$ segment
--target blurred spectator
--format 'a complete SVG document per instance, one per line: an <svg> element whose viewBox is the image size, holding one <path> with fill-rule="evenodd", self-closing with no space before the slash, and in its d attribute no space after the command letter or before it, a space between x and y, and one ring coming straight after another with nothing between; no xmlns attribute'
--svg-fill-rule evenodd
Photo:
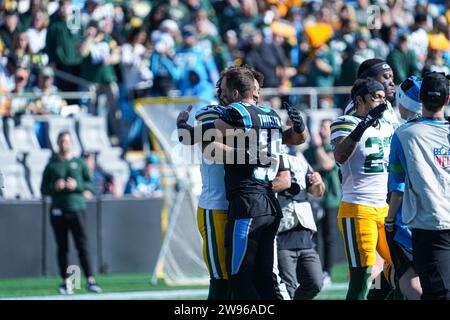
<svg viewBox="0 0 450 320"><path fill-rule="evenodd" d="M355 47L356 34L355 29L355 24L350 20L344 20L340 22L340 27L332 38L329 43L330 49L334 52L336 63L341 64L345 58L350 58L352 52Z"/></svg>
<svg viewBox="0 0 450 320"><path fill-rule="evenodd" d="M181 45L182 41L180 30L178 24L173 20L168 19L163 21L162 21L159 27L159 31L162 33L166 33L170 35L174 41L175 42L175 46Z"/></svg>
<svg viewBox="0 0 450 320"><path fill-rule="evenodd" d="M4 24L0 28L0 36L3 48L3 54L5 56L14 51L14 47L15 39L17 38L20 31L18 26L19 20L16 10L9 10L5 10L3 14L4 14Z"/></svg>
<svg viewBox="0 0 450 320"><path fill-rule="evenodd" d="M5 65L0 64L0 87L1 87L8 91L12 91L14 89L15 83L14 74L17 68L17 61L16 57L12 54L11 54L7 57Z"/></svg>
<svg viewBox="0 0 450 320"><path fill-rule="evenodd" d="M122 77L125 89L127 90L129 97L137 96L133 94L133 90L149 88L153 85L153 75L150 70L150 55L151 53L149 49L144 46L147 39L147 32L142 28L136 28L132 30L126 43L121 46L121 63Z"/></svg>
<svg viewBox="0 0 450 320"><path fill-rule="evenodd" d="M180 77L180 69L176 64L174 60L175 59L174 48L174 41L170 34L157 32L156 30L152 35L152 41L154 50L151 56L150 68L152 73L153 73L154 79L152 90L152 95L157 96L167 96L170 90L175 90L176 84Z"/></svg>
<svg viewBox="0 0 450 320"><path fill-rule="evenodd" d="M200 73L195 69L193 69L188 71L189 76L189 80L187 82L183 82L181 88L181 96L189 96L202 98L207 101L212 101L215 97L215 86L209 82L204 79L200 79Z"/></svg>
<svg viewBox="0 0 450 320"><path fill-rule="evenodd" d="M430 48L427 58L425 62L425 65L422 71L422 76L424 76L429 72L442 72L446 74L450 74L450 65L443 57L443 51L439 50L434 50Z"/></svg>
<svg viewBox="0 0 450 320"><path fill-rule="evenodd" d="M47 30L48 22L48 18L47 14L43 11L38 11L33 15L32 22L32 26L26 31L28 36L31 51L34 53L37 53L45 49Z"/></svg>
<svg viewBox="0 0 450 320"><path fill-rule="evenodd" d="M15 38L14 45L13 54L14 54L17 60L17 64L23 67L30 68L32 63L32 53L29 41L28 34L25 32L19 32L16 39Z"/></svg>
<svg viewBox="0 0 450 320"><path fill-rule="evenodd" d="M76 46L80 37L80 29L76 28L68 28L68 21L72 20L71 0L61 0L60 5L57 12L50 17L50 22L47 33L45 50L49 58L49 62L57 69L73 75L79 75L79 66L82 62L82 58L79 53ZM57 86L61 91L77 91L79 87L75 84L58 78Z"/></svg>
<svg viewBox="0 0 450 320"><path fill-rule="evenodd" d="M158 30L158 29L162 21L167 20L165 19L170 19L170 16L164 4L160 2L153 7L152 8L149 14L145 19L144 23L144 27L148 32L150 35L153 31Z"/></svg>
<svg viewBox="0 0 450 320"><path fill-rule="evenodd" d="M365 60L375 58L375 52L368 46L369 36L367 33L360 32L355 35L354 45L348 49L345 55L346 57L342 64L342 67L339 81L339 85L344 86L351 86L357 78L357 71L360 64Z"/></svg>
<svg viewBox="0 0 450 320"><path fill-rule="evenodd" d="M444 17L440 17L435 19L434 24L433 31L428 34L428 50L437 50L448 51L450 48L450 42L448 38L447 22L446 22ZM439 18L442 18L445 20L443 21Z"/></svg>
<svg viewBox="0 0 450 320"><path fill-rule="evenodd" d="M117 43L111 36L113 21L109 18L103 20L103 27L101 31L98 24L95 20L90 22L86 31L86 36L80 44L80 54L83 58L80 70L80 75L84 78L92 82L96 85L96 89L97 95L106 94L108 132L111 138L111 142L114 144L118 143L119 131L119 120L120 116L118 107L119 91L116 81L117 79L114 66L120 62L120 48ZM97 113L101 110L94 110Z"/></svg>
<svg viewBox="0 0 450 320"><path fill-rule="evenodd" d="M237 26L237 31L244 33L248 30L250 30L257 26L261 23L261 18L258 14L258 8L256 0L240 0L240 12L234 17L231 18L234 19Z"/></svg>
<svg viewBox="0 0 450 320"><path fill-rule="evenodd" d="M15 85L12 93L16 94L20 94L26 92L26 89L30 75L29 69L18 66L15 71L14 76ZM10 115L17 115L24 114L30 102L28 98L19 96L11 98L11 104Z"/></svg>
<svg viewBox="0 0 450 320"><path fill-rule="evenodd" d="M355 1L357 2L355 6L355 12L356 20L359 26L365 26L367 25L368 17L368 10L367 10L370 4L370 2L366 0L359 0Z"/></svg>
<svg viewBox="0 0 450 320"><path fill-rule="evenodd" d="M118 198L123 195L123 189L120 184L116 182L113 176L105 171L99 166L97 162L95 153L88 153L83 153L83 157L87 165L93 181L93 187L94 195L98 196L105 195L112 195Z"/></svg>
<svg viewBox="0 0 450 320"><path fill-rule="evenodd" d="M394 83L398 84L404 81L410 76L419 76L420 74L415 53L409 48L408 44L407 35L403 33L398 39L397 44L387 57L387 62L391 67L394 74Z"/></svg>
<svg viewBox="0 0 450 320"><path fill-rule="evenodd" d="M410 11L405 10L405 0L395 0L394 2L393 0L393 5L390 10L393 20L393 22L403 30L409 29L407 28L414 23L414 18Z"/></svg>
<svg viewBox="0 0 450 320"><path fill-rule="evenodd" d="M446 17L442 16L438 16L434 21L435 29L435 33L442 33L448 41L450 35L449 34L449 26Z"/></svg>
<svg viewBox="0 0 450 320"><path fill-rule="evenodd" d="M37 86L32 88L32 92L36 94L38 98L34 100L34 102L28 106L29 111L33 114L52 114L56 115L60 114L62 108L68 104L58 93L57 87L53 85L54 79L54 73L51 67L47 66L40 69L39 73L38 82Z"/></svg>
<svg viewBox="0 0 450 320"><path fill-rule="evenodd" d="M235 65L239 66L243 64L243 54L240 48L239 38L237 34L234 30L228 30L225 34L225 44L227 47L228 56L227 54L228 60L226 66L226 67L235 66Z"/></svg>
<svg viewBox="0 0 450 320"><path fill-rule="evenodd" d="M221 34L222 34L231 29L237 32L239 31L239 27L237 19L238 14L240 14L241 10L241 6L238 0L226 0L218 2L216 5L216 10L218 17L219 21L221 22L219 26L221 30Z"/></svg>
<svg viewBox="0 0 450 320"><path fill-rule="evenodd" d="M213 19L211 21L217 25L216 16L214 9L211 4L211 1L207 0L184 0L184 1L188 8L191 13L192 13L201 9L204 9L207 13L209 19ZM189 16L189 21L193 20L193 16Z"/></svg>
<svg viewBox="0 0 450 320"><path fill-rule="evenodd" d="M299 68L300 73L306 74L306 86L313 86L326 87L333 86L340 73L340 67L337 62L334 54L328 44L329 40L333 37L333 30L330 21L330 13L328 9L322 8L316 15L316 22L305 25L305 34L302 46L302 56L300 56L301 62Z"/></svg>
<svg viewBox="0 0 450 320"><path fill-rule="evenodd" d="M203 50L198 45L198 35L194 27L190 25L184 27L182 31L183 45L176 53L175 58L175 63L182 71L182 72L178 86L179 89L190 82L190 71L195 69L201 81L206 81L214 85L219 80L219 74L213 58L211 55L207 56Z"/></svg>
<svg viewBox="0 0 450 320"><path fill-rule="evenodd" d="M206 58L212 56L214 60L218 70L222 70L226 67L228 58L228 52L227 47L223 45L222 40L218 34L218 31L214 24L209 20L205 9L200 9L194 13L194 24L198 37L198 46L202 49L204 53Z"/></svg>
<svg viewBox="0 0 450 320"><path fill-rule="evenodd" d="M312 49L314 50L310 54L310 58L303 63L300 67L301 70L305 70L308 69L307 82L307 86L320 87L329 87L334 85L336 78L340 73L340 66L336 63L334 55L327 44L323 44L318 47Z"/></svg>
<svg viewBox="0 0 450 320"><path fill-rule="evenodd" d="M385 60L391 49L388 45L388 44L383 41L380 30L378 29L371 29L370 32L370 38L368 41L368 46L374 51L376 56L381 59Z"/></svg>
<svg viewBox="0 0 450 320"><path fill-rule="evenodd" d="M114 15L114 8L112 4L107 1L99 0L86 0L84 4L85 4L82 10L81 15L81 24L84 29L88 26L91 21L95 21L99 22L106 18L112 18Z"/></svg>
<svg viewBox="0 0 450 320"><path fill-rule="evenodd" d="M418 68L422 68L424 66L427 55L428 43L428 38L427 15L422 12L417 12L414 18L414 23L411 29L412 31L408 38L409 49L410 48L416 53Z"/></svg>
<svg viewBox="0 0 450 320"><path fill-rule="evenodd" d="M23 13L19 14L20 22L21 26L23 30L27 30L33 26L33 21L35 17L38 12L46 12L47 10L49 1L47 0L29 0L29 6L28 10Z"/></svg>
<svg viewBox="0 0 450 320"><path fill-rule="evenodd" d="M146 158L144 169L136 171L131 173L130 179L126 187L125 193L130 194L136 197L158 197L162 196L161 176L160 174L159 167L160 161L156 155L151 155Z"/></svg>
<svg viewBox="0 0 450 320"><path fill-rule="evenodd" d="M172 19L179 25L182 25L188 22L188 20L190 17L190 13L188 8L184 2L179 0L168 0L167 10L170 17Z"/></svg>
<svg viewBox="0 0 450 320"><path fill-rule="evenodd" d="M380 36L383 41L388 48L388 53L393 50L394 46L395 47L398 36L398 30L396 26L394 25L388 25L390 26L383 25L380 30Z"/></svg>
<svg viewBox="0 0 450 320"><path fill-rule="evenodd" d="M253 67L264 75L264 87L273 88L278 88L281 84L281 78L283 75L286 61L286 57L282 49L273 43L266 43L261 32L257 30L250 36L250 48L245 54L244 63Z"/></svg>

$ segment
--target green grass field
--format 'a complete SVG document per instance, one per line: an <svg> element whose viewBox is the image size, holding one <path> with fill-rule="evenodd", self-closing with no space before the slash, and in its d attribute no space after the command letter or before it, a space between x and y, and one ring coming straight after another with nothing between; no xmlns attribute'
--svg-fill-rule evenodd
<svg viewBox="0 0 450 320"><path fill-rule="evenodd" d="M96 277L105 294L114 293L123 293L123 299L133 299L133 296L127 298L127 293L151 292L159 292L193 289L206 289L201 292L206 291L207 286L184 286L180 287L168 286L161 280L155 285L149 285L151 274L109 274L107 275L99 275ZM58 295L57 289L61 281L59 277L41 277L39 278L31 278L9 279L0 280L0 299L5 298L48 297ZM346 291L344 288L335 289L331 288L325 288L316 299L326 300L331 299L335 300L344 299ZM345 264L341 264L335 266L332 272L332 280L334 284L343 284L348 282L347 272L347 268ZM75 291L77 297L82 299L82 295L86 293L84 278L81 282L81 289ZM182 299L206 299L206 294L197 294L191 297L184 295L179 297Z"/></svg>

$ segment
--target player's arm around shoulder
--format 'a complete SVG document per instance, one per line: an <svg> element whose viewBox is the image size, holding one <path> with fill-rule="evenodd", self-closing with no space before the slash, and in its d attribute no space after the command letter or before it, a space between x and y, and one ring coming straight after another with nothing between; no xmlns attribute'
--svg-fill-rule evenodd
<svg viewBox="0 0 450 320"><path fill-rule="evenodd" d="M179 113L176 120L178 139L182 144L187 145L192 145L204 142L208 142L213 140L212 137L215 136L220 136L221 132L217 130L216 131L214 118L218 118L220 116L212 112L208 113L204 112L203 116L206 117L201 120L197 117L197 121L198 120L202 122L194 127L187 123L190 113L192 109L192 104L186 110Z"/></svg>
<svg viewBox="0 0 450 320"><path fill-rule="evenodd" d="M292 127L285 127L284 129L283 127L282 139L282 143L284 144L297 145L303 144L307 140L308 136L308 131L306 128L301 132L300 133L296 132L294 128Z"/></svg>

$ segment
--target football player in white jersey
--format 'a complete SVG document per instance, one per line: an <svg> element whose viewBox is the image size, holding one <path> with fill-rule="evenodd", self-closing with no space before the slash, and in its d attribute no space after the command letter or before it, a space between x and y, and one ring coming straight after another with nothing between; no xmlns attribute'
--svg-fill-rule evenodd
<svg viewBox="0 0 450 320"><path fill-rule="evenodd" d="M341 168L342 178L343 197L340 204L338 215L339 228L343 236L350 273L350 282L347 294L347 299L365 299L369 288L369 284L372 268L376 263L376 250L382 258L392 265L384 228L384 220L389 209L386 202L388 173L387 169L388 165L390 141L394 131L394 126L383 118L383 114L387 109L384 85L375 80L365 79L358 79L353 86L352 91L356 110L354 114L340 116L331 123L331 142L335 148L334 155Z"/></svg>

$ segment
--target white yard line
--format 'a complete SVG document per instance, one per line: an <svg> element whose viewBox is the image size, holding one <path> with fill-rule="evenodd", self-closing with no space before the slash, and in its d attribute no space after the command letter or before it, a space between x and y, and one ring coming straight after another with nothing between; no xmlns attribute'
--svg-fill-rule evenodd
<svg viewBox="0 0 450 320"><path fill-rule="evenodd" d="M166 300L189 299L206 299L208 293L208 289L178 289L176 290L160 290L148 291L126 292L120 292L96 294L77 294L69 295L37 296L2 298L1 300L138 300L142 299L155 300ZM348 288L348 283L337 283L325 286L322 291L323 292L338 290L344 290Z"/></svg>

